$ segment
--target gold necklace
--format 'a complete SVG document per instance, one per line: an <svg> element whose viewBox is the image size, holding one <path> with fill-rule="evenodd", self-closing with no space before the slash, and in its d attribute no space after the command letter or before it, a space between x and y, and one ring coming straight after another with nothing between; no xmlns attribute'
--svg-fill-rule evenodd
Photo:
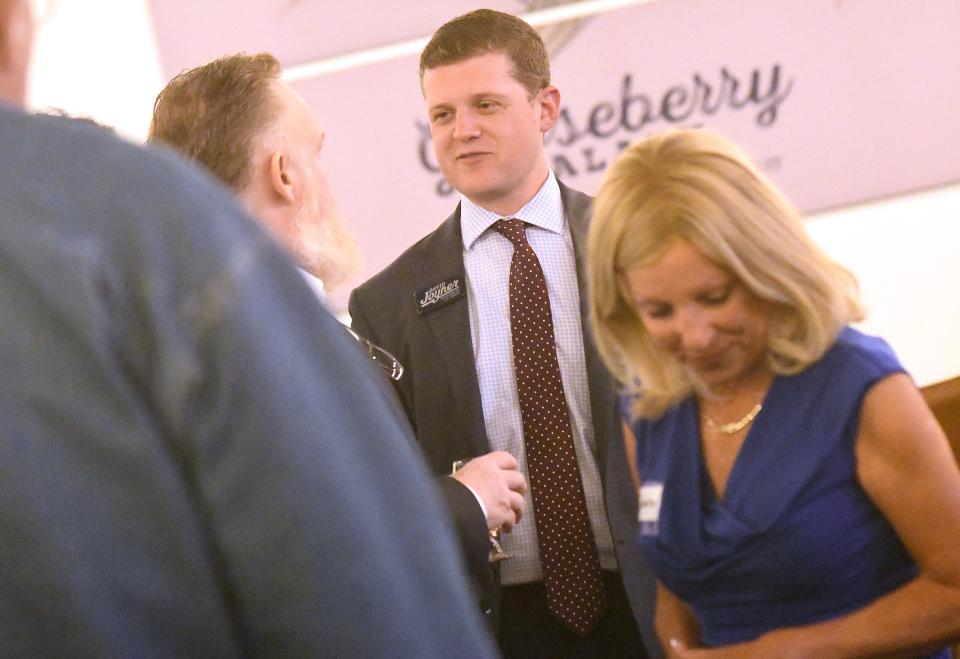
<svg viewBox="0 0 960 659"><path fill-rule="evenodd" d="M722 424L718 424L708 415L704 413L704 418L708 426L716 430L722 434L733 434L741 430L754 420L761 410L762 406L759 402L742 418L738 421Z"/></svg>

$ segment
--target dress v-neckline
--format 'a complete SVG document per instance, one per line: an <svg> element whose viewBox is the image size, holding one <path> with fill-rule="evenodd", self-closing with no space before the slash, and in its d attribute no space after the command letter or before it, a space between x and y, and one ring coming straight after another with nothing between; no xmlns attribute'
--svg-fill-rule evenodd
<svg viewBox="0 0 960 659"><path fill-rule="evenodd" d="M706 506L723 508L726 512L735 514L738 508L738 484L743 481L742 472L751 465L743 465L757 459L756 451L751 451L752 445L756 443L755 436L763 434L763 426L767 425L769 417L775 416L775 405L776 399L773 395L781 378L775 375L761 401L762 411L751 423L734 459L723 488L723 495L719 494L716 485L708 467L702 440L702 415L695 397L691 398L692 423L695 430L695 435L698 475L701 491L701 500Z"/></svg>

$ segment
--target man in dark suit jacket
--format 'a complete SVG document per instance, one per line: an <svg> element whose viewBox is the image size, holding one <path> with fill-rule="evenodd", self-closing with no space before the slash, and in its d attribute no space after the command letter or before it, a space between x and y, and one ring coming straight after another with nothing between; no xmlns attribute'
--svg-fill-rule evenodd
<svg viewBox="0 0 960 659"><path fill-rule="evenodd" d="M480 9L441 26L421 56L421 79L438 161L447 179L461 194L461 206L436 230L410 248L391 265L353 292L349 307L355 329L397 355L409 369L397 384L398 394L431 467L438 474L448 470L452 462L486 454L495 448L515 451L523 469L523 430L503 418L520 414L507 403L516 389L511 356L491 360L490 354L510 342L506 266L510 244L493 230L498 218L518 218L527 223L526 233L543 266L557 328L557 350L572 420L585 492L603 490L592 502L590 521L605 575L608 609L593 629L577 634L556 620L547 601L534 529L521 526L502 542L518 555L492 567L505 583L500 593L489 590L501 648L506 656L642 656L643 651L623 586L633 604L652 655L659 654L652 627L653 582L636 552L633 537L637 506L623 449L613 384L590 341L586 320L582 256L591 199L558 183L547 164L541 135L555 123L559 110L559 91L549 83L549 66L542 41L530 27L513 16ZM571 395L565 384L580 378L586 386ZM575 325L573 340L561 329Z"/></svg>

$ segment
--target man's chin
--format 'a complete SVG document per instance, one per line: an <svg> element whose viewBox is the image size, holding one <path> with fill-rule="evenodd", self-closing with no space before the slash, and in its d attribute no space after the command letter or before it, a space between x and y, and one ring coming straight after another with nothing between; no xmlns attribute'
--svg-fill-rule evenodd
<svg viewBox="0 0 960 659"><path fill-rule="evenodd" d="M322 257L318 262L305 264L303 268L323 281L326 290L335 291L345 284L355 280L360 275L362 268L362 259L357 258L350 260L343 258L334 263L332 257Z"/></svg>
<svg viewBox="0 0 960 659"><path fill-rule="evenodd" d="M358 277L362 270L363 260L359 246L353 234L348 231L338 219L326 221L311 239L304 236L300 258L301 267L322 280L326 289L332 291Z"/></svg>

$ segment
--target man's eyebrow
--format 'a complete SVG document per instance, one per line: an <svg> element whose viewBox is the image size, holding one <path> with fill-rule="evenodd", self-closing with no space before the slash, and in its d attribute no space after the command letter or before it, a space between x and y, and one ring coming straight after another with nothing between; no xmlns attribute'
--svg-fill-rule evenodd
<svg viewBox="0 0 960 659"><path fill-rule="evenodd" d="M481 92L470 96L471 100L476 101L476 100L485 99L504 100L508 97L503 94L495 92Z"/></svg>

